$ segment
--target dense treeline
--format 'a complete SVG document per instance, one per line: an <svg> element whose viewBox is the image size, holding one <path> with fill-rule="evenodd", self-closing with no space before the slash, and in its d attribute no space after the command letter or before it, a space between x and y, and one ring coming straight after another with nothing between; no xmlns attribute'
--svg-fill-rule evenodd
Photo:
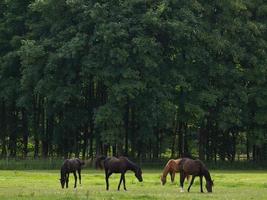
<svg viewBox="0 0 267 200"><path fill-rule="evenodd" d="M234 160L243 155L250 160L265 160L267 155L267 2L263 0L179 0L17 0L0 0L0 157L49 157L77 155L84 157L93 157L97 154L127 155L140 158L153 159L169 156L193 155L205 160Z"/></svg>

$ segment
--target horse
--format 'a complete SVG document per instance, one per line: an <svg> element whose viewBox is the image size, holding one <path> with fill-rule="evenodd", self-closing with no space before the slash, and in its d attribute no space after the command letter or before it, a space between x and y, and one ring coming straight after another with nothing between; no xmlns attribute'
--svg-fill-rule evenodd
<svg viewBox="0 0 267 200"><path fill-rule="evenodd" d="M182 159L170 159L167 163L164 168L163 173L161 176L161 179L162 185L165 185L166 181L166 178L168 174L169 173L171 177L171 182L173 183L175 178L175 174L176 172L180 172L179 168L179 164ZM187 179L188 182L190 177L190 176L188 174Z"/></svg>
<svg viewBox="0 0 267 200"><path fill-rule="evenodd" d="M212 192L213 182L211 179L210 173L209 172L207 168L202 161L198 160L193 160L188 158L184 158L180 161L179 165L180 173L180 182L181 192L183 192L183 185L185 177L189 175L192 175L192 178L189 186L187 190L189 192L191 187L194 182L195 177L198 176L200 177L200 189L201 193L203 193L202 182L203 176L205 177L206 181L206 188L208 192Z"/></svg>
<svg viewBox="0 0 267 200"><path fill-rule="evenodd" d="M79 182L81 185L81 168L84 164L85 166L85 162L77 158L73 159L66 159L63 163L61 167L61 175L60 182L63 190L65 184L66 184L66 188L68 188L69 178L69 173L73 173L75 180L74 188L76 188L77 184L77 178L76 171L78 172L79 178Z"/></svg>
<svg viewBox="0 0 267 200"><path fill-rule="evenodd" d="M142 171L140 167L131 161L126 157L120 156L122 157L109 157L101 156L96 159L96 168L106 169L105 170L106 190L109 190L109 182L108 180L110 176L114 173L120 173L121 175L120 182L119 180L118 190L120 190L120 186L122 181L123 181L124 189L126 192L125 173L129 170L130 170L134 172L136 177L140 183L141 182L143 181L142 175Z"/></svg>

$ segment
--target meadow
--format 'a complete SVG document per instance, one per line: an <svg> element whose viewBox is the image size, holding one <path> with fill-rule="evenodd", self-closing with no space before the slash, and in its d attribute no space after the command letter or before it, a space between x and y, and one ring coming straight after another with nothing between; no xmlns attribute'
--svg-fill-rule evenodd
<svg viewBox="0 0 267 200"><path fill-rule="evenodd" d="M53 170L0 170L0 200L30 200L34 199L43 200L81 200L108 199L112 200L123 199L164 199L168 200L173 199L193 200L212 199L233 199L237 200L256 199L267 199L267 171L223 171L215 170L210 172L214 180L215 184L213 193L199 193L199 181L197 177L194 184L191 189L190 193L186 192L180 194L178 184L179 175L176 177L175 184L170 183L169 179L165 186L161 186L160 179L161 170L144 170L143 175L144 182L138 182L133 173L129 172L126 175L126 181L127 191L116 191L120 176L117 174L113 174L110 179L110 191L105 190L104 171L86 170L82 171L82 185L78 185L77 189L73 189L74 180L72 175L70 178L69 189L61 189L59 181L59 171ZM185 188L189 184L185 182Z"/></svg>

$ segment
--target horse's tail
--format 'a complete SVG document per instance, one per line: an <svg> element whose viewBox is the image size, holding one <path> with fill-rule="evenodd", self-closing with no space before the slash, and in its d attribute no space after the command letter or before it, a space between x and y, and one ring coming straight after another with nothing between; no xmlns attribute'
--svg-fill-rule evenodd
<svg viewBox="0 0 267 200"><path fill-rule="evenodd" d="M106 156L98 156L95 161L95 165L96 169L101 168L99 169L103 169L103 164L102 160L103 162L106 158Z"/></svg>

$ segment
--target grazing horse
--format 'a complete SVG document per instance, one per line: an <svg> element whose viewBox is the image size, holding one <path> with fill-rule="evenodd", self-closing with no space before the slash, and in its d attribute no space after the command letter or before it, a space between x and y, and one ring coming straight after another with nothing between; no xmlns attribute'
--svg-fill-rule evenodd
<svg viewBox="0 0 267 200"><path fill-rule="evenodd" d="M63 163L61 169L61 175L60 182L63 189L66 182L66 188L68 188L69 177L69 173L73 173L75 180L74 188L76 188L77 184L77 178L76 171L78 172L79 178L79 182L81 185L81 168L85 163L85 162L77 158L73 159L66 159Z"/></svg>
<svg viewBox="0 0 267 200"><path fill-rule="evenodd" d="M179 164L180 172L180 182L181 192L183 192L183 185L185 177L189 175L192 175L192 178L190 184L188 188L188 192L189 192L192 185L196 176L199 176L200 178L200 190L203 194L202 181L203 176L205 177L206 181L206 188L208 192L212 192L213 181L211 179L210 173L202 161L198 160L194 160L187 158L183 158Z"/></svg>
<svg viewBox="0 0 267 200"><path fill-rule="evenodd" d="M166 181L166 178L168 174L169 173L171 177L171 182L173 183L175 178L175 174L176 172L180 172L179 168L179 164L182 159L178 159L174 160L175 159L170 159L167 163L164 168L163 173L161 176L161 179L162 185L165 185ZM190 176L188 174L187 179L188 181Z"/></svg>
<svg viewBox="0 0 267 200"><path fill-rule="evenodd" d="M109 190L109 182L108 180L112 173L121 173L121 176L120 181L118 186L118 190L120 190L120 185L123 180L124 190L128 190L126 189L125 180L125 172L126 174L127 170L130 170L134 172L137 179L141 182L143 181L142 176L142 172L140 167L131 161L126 157L118 157L120 158L113 157L109 157L101 156L96 159L96 168L103 168L105 169L106 189L107 190Z"/></svg>

